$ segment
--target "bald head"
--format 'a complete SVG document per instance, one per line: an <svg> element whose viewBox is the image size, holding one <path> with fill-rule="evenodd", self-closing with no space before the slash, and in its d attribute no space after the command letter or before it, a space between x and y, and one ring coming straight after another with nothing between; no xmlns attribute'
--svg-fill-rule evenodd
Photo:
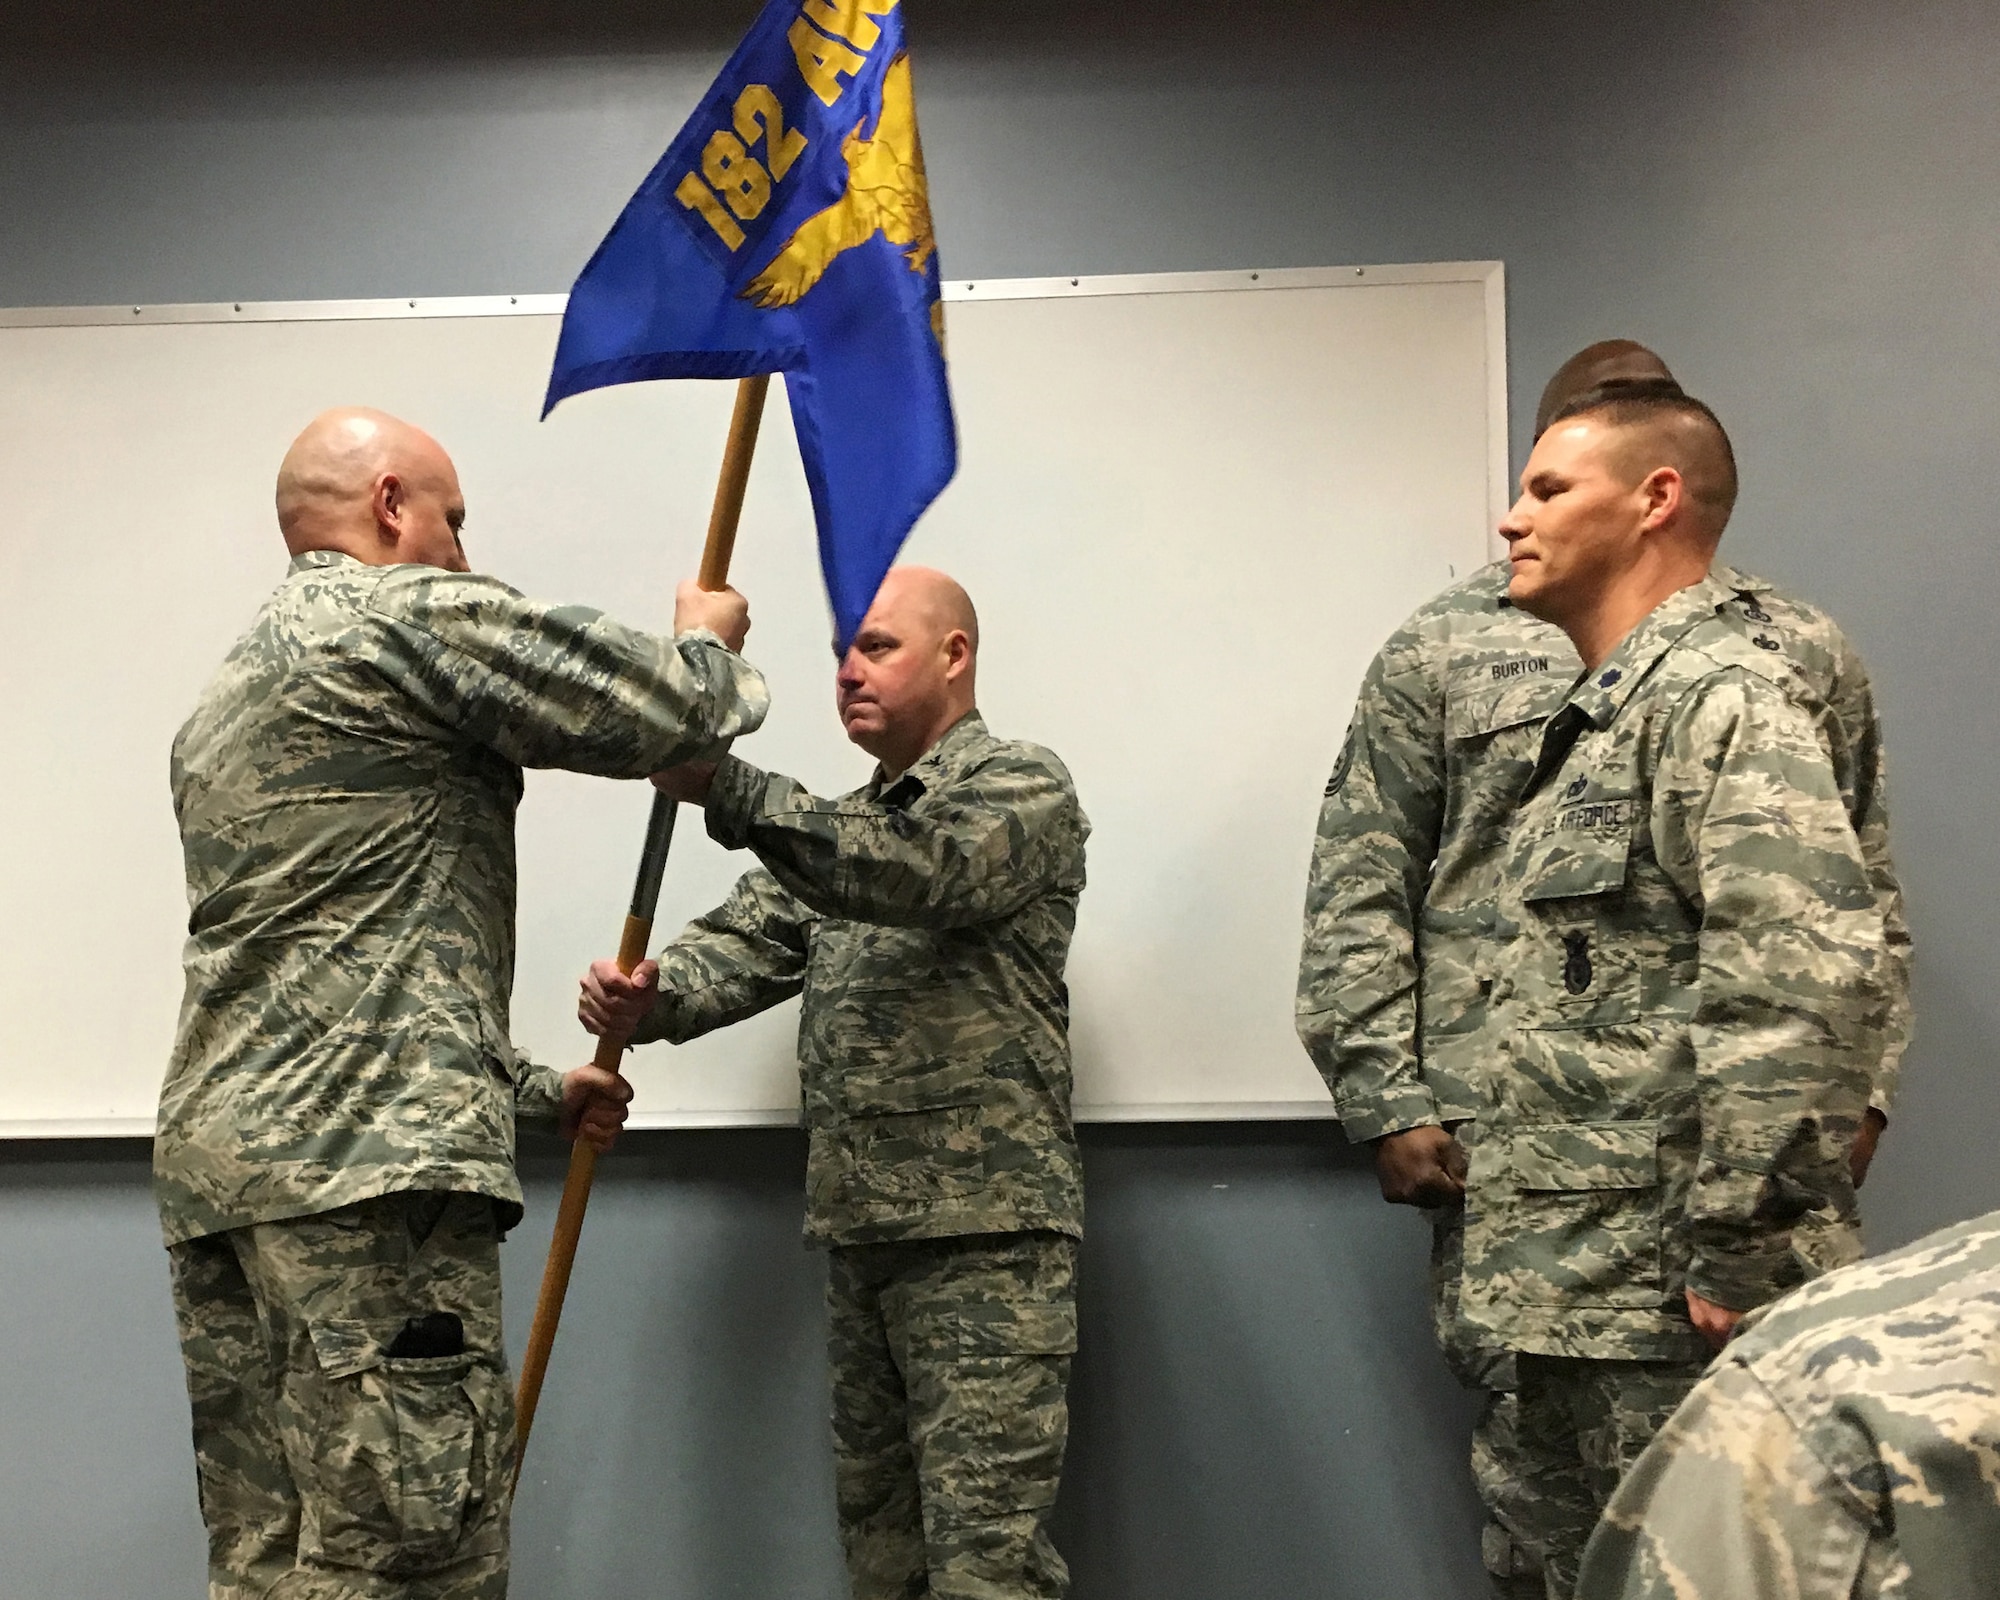
<svg viewBox="0 0 2000 1600"><path fill-rule="evenodd" d="M370 564L418 563L465 571L458 534L465 512L455 469L443 447L427 433L383 412L359 407L330 410L313 419L294 441L280 464L275 497L279 527L293 555L316 550L334 550Z"/></svg>
<svg viewBox="0 0 2000 1600"><path fill-rule="evenodd" d="M978 622L970 597L956 581L932 568L896 567L886 577L835 674L837 706L850 740L878 758L886 772L901 773L975 707Z"/></svg>
<svg viewBox="0 0 2000 1600"><path fill-rule="evenodd" d="M1620 338L1596 342L1572 355L1549 380L1536 411L1535 434L1540 437L1561 410L1593 391L1612 391L1629 384L1676 381L1658 354L1633 340Z"/></svg>
<svg viewBox="0 0 2000 1600"><path fill-rule="evenodd" d="M976 657L979 630L976 612L967 592L956 580L936 569L918 566L894 567L884 579L869 614L872 618L879 611L890 611L920 627L933 638L941 640L953 630L963 631Z"/></svg>

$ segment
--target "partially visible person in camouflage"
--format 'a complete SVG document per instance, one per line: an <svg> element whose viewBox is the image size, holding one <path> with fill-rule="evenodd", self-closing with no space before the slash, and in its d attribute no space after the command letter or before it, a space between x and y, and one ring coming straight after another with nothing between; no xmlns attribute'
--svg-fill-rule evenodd
<svg viewBox="0 0 2000 1600"><path fill-rule="evenodd" d="M727 899L626 980L605 961L587 975L579 1012L587 1028L608 1036L683 1042L803 992L799 1048L808 1155L806 1237L829 1250L829 1341L839 1526L855 1600L1024 1600L1067 1593L1067 1568L1047 1535L1067 1438L1066 1388L1076 1340L1076 1286L1083 1189L1072 1120L1065 966L1083 880L1087 824L1064 765L1047 749L994 737L974 707L978 624L964 591L940 573L904 567L892 570L836 673L837 704L849 738L880 763L867 786L830 801L733 757L655 780L678 799L704 802L711 836L760 858Z"/></svg>
<svg viewBox="0 0 2000 1600"><path fill-rule="evenodd" d="M2000 1212L1947 1229L1885 1257L1834 1272L1750 1319L1620 1485L1586 1551L1578 1600L1986 1600L2000 1590L2000 1257Z"/></svg>
<svg viewBox="0 0 2000 1600"><path fill-rule="evenodd" d="M1498 1595L1541 1596L1544 1587L1530 1556L1506 1531L1528 1486L1519 1466L1512 1357L1484 1347L1457 1314L1463 1216L1460 1194L1484 1077L1504 1048L1486 1003L1494 972L1493 924L1512 808L1532 768L1541 728L1582 668L1566 635L1509 603L1504 561L1465 578L1419 610L1390 638L1369 669L1321 814L1308 893L1298 996L1299 1032L1333 1092L1348 1138L1373 1142L1385 1199L1424 1206L1433 1222L1433 1318L1449 1365L1464 1384L1488 1391L1474 1435L1474 1475L1490 1513L1482 1549ZM1889 927L1894 1018L1854 1166L1858 1185L1885 1120L1906 1033L1908 937L1889 853L1881 736L1866 672L1838 627L1821 612L1740 571L1718 566L1728 608L1763 627L1810 676L1830 714L1822 728ZM1580 350L1550 379L1535 420L1538 437L1558 408L1585 392L1672 376L1652 352L1626 339ZM1859 1253L1852 1213L1816 1212L1798 1231L1799 1248L1826 1265Z"/></svg>
<svg viewBox="0 0 2000 1600"><path fill-rule="evenodd" d="M736 655L748 618L740 596L682 587L673 641L631 631L585 608L549 608L468 570L460 538L465 506L451 461L429 436L378 412L347 410L321 416L291 446L278 477L277 510L292 568L210 683L173 745L172 780L191 903L184 1003L160 1104L154 1168L188 1378L201 1505L209 1531L211 1600L488 1600L505 1594L514 1410L500 1330L498 1242L522 1210L514 1159L516 1119L544 1123L607 1148L624 1120L629 1085L591 1066L563 1074L525 1060L509 1043L515 887L513 822L525 765L642 778L758 727L768 705L762 679Z"/></svg>
<svg viewBox="0 0 2000 1600"><path fill-rule="evenodd" d="M1851 1200L1851 1153L1882 1053L1886 943L1874 884L1819 731L1827 710L1776 638L1735 613L1710 567L1737 490L1728 438L1709 410L1665 383L1584 397L1561 411L1534 447L1508 518L1511 600L1567 633L1585 669L1547 724L1512 824L1495 938L1501 947L1489 1002L1507 1034L1504 1061L1486 1076L1467 1176L1461 1316L1516 1359L1519 1457L1531 1466L1513 1534L1538 1558L1550 1600L1569 1600L1584 1541L1617 1481L1743 1313L1792 1288L1813 1270L1791 1243L1802 1215Z"/></svg>

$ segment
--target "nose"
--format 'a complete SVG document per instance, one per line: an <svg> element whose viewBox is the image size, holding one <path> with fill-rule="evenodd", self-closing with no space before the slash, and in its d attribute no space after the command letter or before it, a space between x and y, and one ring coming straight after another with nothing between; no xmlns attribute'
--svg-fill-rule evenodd
<svg viewBox="0 0 2000 1600"><path fill-rule="evenodd" d="M841 659L836 672L836 684L838 689L849 690L858 688L861 684L860 659L857 651L850 649Z"/></svg>
<svg viewBox="0 0 2000 1600"><path fill-rule="evenodd" d="M1527 535L1530 530L1524 511L1528 498L1524 493L1513 505L1497 526L1498 534L1510 544Z"/></svg>

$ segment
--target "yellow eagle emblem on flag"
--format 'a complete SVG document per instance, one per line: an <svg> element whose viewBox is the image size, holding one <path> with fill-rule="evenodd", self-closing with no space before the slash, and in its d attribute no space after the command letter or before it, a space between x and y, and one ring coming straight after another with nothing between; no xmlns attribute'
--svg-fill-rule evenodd
<svg viewBox="0 0 2000 1600"><path fill-rule="evenodd" d="M923 273L936 247L917 125L908 52L895 56L884 75L881 109L872 137L862 137L865 119L843 140L842 153L848 168L847 188L839 200L806 220L741 294L762 310L792 306L815 286L838 255L865 243L879 231L892 244L902 247L911 272ZM940 304L932 304L932 328L942 337Z"/></svg>

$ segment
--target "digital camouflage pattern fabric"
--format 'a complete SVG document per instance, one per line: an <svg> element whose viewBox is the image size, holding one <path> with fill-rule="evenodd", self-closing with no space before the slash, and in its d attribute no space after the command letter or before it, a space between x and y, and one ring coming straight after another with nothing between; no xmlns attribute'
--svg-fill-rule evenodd
<svg viewBox="0 0 2000 1600"><path fill-rule="evenodd" d="M1577 1595L1587 1600L1990 1600L2000 1569L2000 1218L1997 1212L1816 1281L1748 1323L1635 1467L1612 1501L1587 1553Z"/></svg>
<svg viewBox="0 0 2000 1600"><path fill-rule="evenodd" d="M1506 562L1487 565L1420 608L1385 644L1368 671L1321 812L1308 891L1298 994L1298 1031L1333 1093L1346 1133L1357 1142L1431 1122L1451 1125L1468 1151L1475 1142L1485 1074L1502 1058L1506 1041L1488 1006L1498 959L1493 937L1514 806L1535 762L1542 730L1582 668L1563 632L1508 605ZM1888 1110L1908 1029L1909 935L1889 851L1882 736L1865 668L1827 615L1738 570L1717 568L1724 609L1779 642L1827 711L1819 724L1877 893L1889 941L1884 975L1892 1007L1872 1103ZM1512 1388L1512 1357L1458 1315L1464 1213L1433 1209L1432 1304L1439 1344L1460 1381L1489 1391ZM1513 1400L1490 1393L1475 1432L1475 1471L1483 1486L1503 1484L1518 1431ZM1815 1270L1859 1254L1859 1232L1851 1210L1816 1212L1795 1231L1795 1246ZM1486 1529L1488 1564L1502 1593L1541 1592L1498 1524Z"/></svg>
<svg viewBox="0 0 2000 1600"><path fill-rule="evenodd" d="M1500 1594L1525 1600L1570 1600L1586 1541L1619 1481L1700 1378L1704 1362L1612 1361L1521 1355L1514 1392L1493 1397L1510 1409L1507 1424L1514 1434L1497 1449L1475 1451L1473 1465L1482 1500L1492 1513L1483 1554ZM1480 1434L1480 1443L1493 1443L1491 1427Z"/></svg>
<svg viewBox="0 0 2000 1600"><path fill-rule="evenodd" d="M509 1041L515 901L514 817L525 765L637 778L758 727L768 705L762 678L709 634L657 640L582 608L539 606L494 579L413 565L377 567L325 551L301 556L212 680L174 744L171 779L184 848L190 908L185 997L161 1100L154 1168L167 1241L340 1207L394 1189L445 1188L484 1192L519 1210L513 1155L516 1114L554 1116L560 1077L518 1058Z"/></svg>
<svg viewBox="0 0 2000 1600"><path fill-rule="evenodd" d="M1805 1212L1852 1199L1847 1155L1883 1052L1885 945L1876 891L1817 730L1811 689L1776 639L1727 610L1728 589L1710 578L1662 602L1551 716L1514 823L1499 919L1500 967L1488 998L1507 1028L1504 1068L1487 1074L1467 1190L1461 1313L1495 1345L1538 1354L1620 1360L1696 1360L1706 1352L1685 1311L1684 1287L1728 1308L1747 1311L1794 1286L1808 1270L1792 1249L1792 1229Z"/></svg>
<svg viewBox="0 0 2000 1600"><path fill-rule="evenodd" d="M169 1248L174 1297L190 1394L202 1509L209 1530L211 1600L495 1600L506 1595L514 1426L512 1390L501 1341L497 1203L483 1195L403 1192L371 1199L324 1214L200 1236Z"/></svg>
<svg viewBox="0 0 2000 1600"><path fill-rule="evenodd" d="M1067 1436L1066 1387L1077 1339L1077 1241L1062 1234L1027 1233L839 1247L831 1252L828 1303L837 1499L842 1540L856 1600L1055 1600L1068 1591L1067 1568L1046 1530L1058 1490Z"/></svg>
<svg viewBox="0 0 2000 1600"><path fill-rule="evenodd" d="M709 833L728 848L750 847L764 864L660 953L660 995L634 1039L685 1041L804 992L799 1038L804 1121L809 1134L807 1236L820 1244L842 1245L1025 1230L1081 1234L1083 1189L1072 1118L1066 962L1084 876L1085 819L1066 768L1044 748L993 738L976 712L961 720L903 776L830 801L731 756L720 764L706 805Z"/></svg>
<svg viewBox="0 0 2000 1600"><path fill-rule="evenodd" d="M1297 1003L1299 1032L1334 1096L1345 1131L1358 1142L1414 1126L1462 1121L1477 1115L1495 1042L1485 1031L1495 960L1492 935L1514 806L1536 761L1542 724L1561 704L1582 668L1565 634L1506 603L1507 563L1485 567L1419 609L1385 644L1368 671L1321 813L1308 892ZM1889 945L1884 977L1891 1009L1873 1102L1887 1110L1908 1031L1908 931L1888 846L1887 799L1881 730L1865 668L1830 617L1748 575L1719 566L1717 604L1778 643L1784 657L1800 668L1823 715L1819 725L1881 905Z"/></svg>

